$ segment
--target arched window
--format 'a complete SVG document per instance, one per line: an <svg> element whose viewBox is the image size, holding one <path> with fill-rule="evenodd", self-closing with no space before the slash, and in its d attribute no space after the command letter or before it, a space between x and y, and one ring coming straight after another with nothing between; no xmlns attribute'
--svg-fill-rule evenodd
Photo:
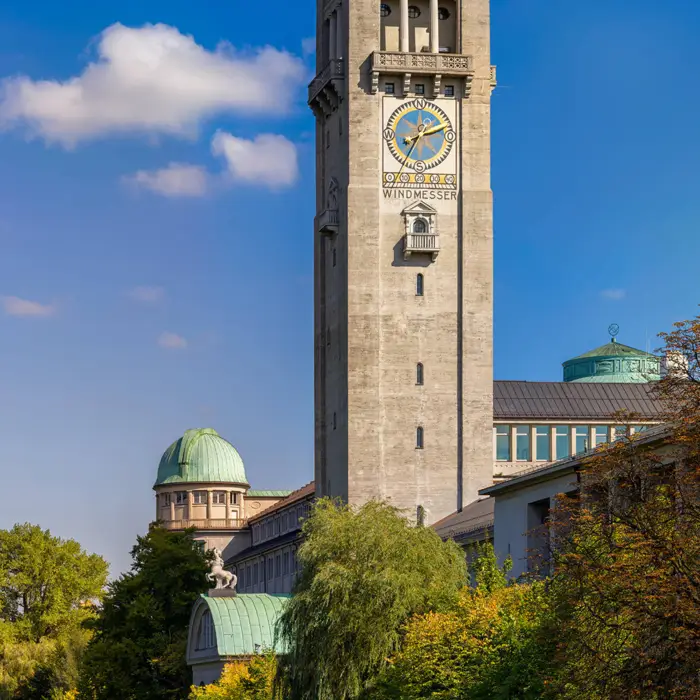
<svg viewBox="0 0 700 700"><path fill-rule="evenodd" d="M201 615L197 638L196 649L201 650L210 649L216 646L215 632L211 612L207 610Z"/></svg>
<svg viewBox="0 0 700 700"><path fill-rule="evenodd" d="M424 431L423 427L419 426L416 430L416 449L423 449L424 443Z"/></svg>
<svg viewBox="0 0 700 700"><path fill-rule="evenodd" d="M418 218L413 223L413 233L419 234L423 234L427 233L427 224L424 219Z"/></svg>
<svg viewBox="0 0 700 700"><path fill-rule="evenodd" d="M423 274L419 273L418 272L416 280L416 296L423 296L424 292L424 283Z"/></svg>
<svg viewBox="0 0 700 700"><path fill-rule="evenodd" d="M416 385L423 385L424 381L424 369L422 363L418 363L416 367Z"/></svg>

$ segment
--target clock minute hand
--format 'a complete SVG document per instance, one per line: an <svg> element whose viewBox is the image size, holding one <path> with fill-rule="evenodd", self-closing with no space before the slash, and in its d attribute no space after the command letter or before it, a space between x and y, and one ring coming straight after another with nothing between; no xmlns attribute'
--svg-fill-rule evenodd
<svg viewBox="0 0 700 700"><path fill-rule="evenodd" d="M398 174L394 186L398 186L400 179L403 170L407 163L420 138L424 134L421 131L415 139L411 147L405 157L404 161Z"/></svg>
<svg viewBox="0 0 700 700"><path fill-rule="evenodd" d="M421 136L426 136L434 134L439 132L447 128L447 124L440 124L440 125L421 131L418 135L410 137L404 139L404 142L408 144L408 143L417 141Z"/></svg>

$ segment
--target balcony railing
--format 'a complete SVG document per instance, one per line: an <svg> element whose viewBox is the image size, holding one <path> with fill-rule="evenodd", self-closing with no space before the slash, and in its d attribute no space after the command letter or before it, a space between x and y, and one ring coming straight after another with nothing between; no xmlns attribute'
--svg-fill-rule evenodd
<svg viewBox="0 0 700 700"><path fill-rule="evenodd" d="M325 209L318 217L317 223L319 232L326 234L332 234L338 232L339 220L339 214L337 209Z"/></svg>
<svg viewBox="0 0 700 700"><path fill-rule="evenodd" d="M247 527L247 520L238 518L231 518L227 519L190 519L168 520L162 521L163 527L170 530L182 530L193 527L199 530L216 530L241 529Z"/></svg>
<svg viewBox="0 0 700 700"><path fill-rule="evenodd" d="M325 111L331 110L336 108L341 98L341 89L338 82L344 80L345 74L344 59L332 59L308 86L308 103L315 112L318 109Z"/></svg>
<svg viewBox="0 0 700 700"><path fill-rule="evenodd" d="M371 71L381 73L400 73L407 72L413 74L438 74L444 76L462 77L473 74L473 61L471 56L456 54L420 52L398 52L376 51L372 53Z"/></svg>
<svg viewBox="0 0 700 700"><path fill-rule="evenodd" d="M421 234L407 233L404 239L404 259L408 259L413 254L430 254L434 262L439 252L439 236L436 234Z"/></svg>

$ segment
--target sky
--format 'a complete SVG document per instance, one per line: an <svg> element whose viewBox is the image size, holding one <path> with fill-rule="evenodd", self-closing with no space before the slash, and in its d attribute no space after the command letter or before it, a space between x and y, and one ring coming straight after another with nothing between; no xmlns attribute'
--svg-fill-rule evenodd
<svg viewBox="0 0 700 700"><path fill-rule="evenodd" d="M304 100L313 72L314 2L225 3L167 0L4 1L0 16L0 528L29 520L106 556L115 574L129 567L129 549L154 515L153 482L161 452L187 428L211 426L240 449L253 488L295 488L313 479L313 337L312 226L314 211L313 118ZM656 333L695 313L700 299L697 172L699 157L700 4L691 0L591 0L583 5L556 0L492 0L492 62L498 66L498 86L493 95L493 167L495 258L495 377L502 379L559 380L562 361L606 342L608 324L620 324L620 342L655 349Z"/></svg>

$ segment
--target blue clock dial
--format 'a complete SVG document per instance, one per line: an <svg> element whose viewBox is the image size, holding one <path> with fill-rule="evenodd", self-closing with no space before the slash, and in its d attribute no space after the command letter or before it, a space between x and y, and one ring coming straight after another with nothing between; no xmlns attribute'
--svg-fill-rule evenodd
<svg viewBox="0 0 700 700"><path fill-rule="evenodd" d="M384 131L384 137L394 158L407 168L422 172L443 162L448 155L455 140L455 134L448 117L437 105L424 99L417 99L403 104L392 113Z"/></svg>

